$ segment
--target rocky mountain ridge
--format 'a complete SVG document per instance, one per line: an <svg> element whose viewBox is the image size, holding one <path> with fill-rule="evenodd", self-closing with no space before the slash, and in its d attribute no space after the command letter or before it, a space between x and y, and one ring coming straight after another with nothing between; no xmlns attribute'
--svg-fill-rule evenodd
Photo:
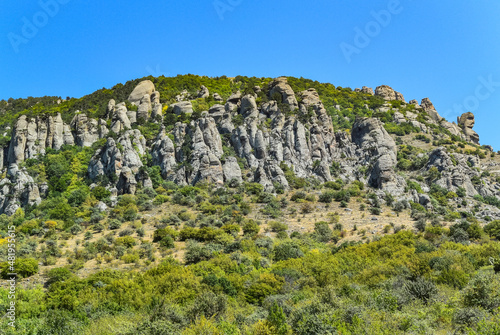
<svg viewBox="0 0 500 335"><path fill-rule="evenodd" d="M160 101L160 95L152 81L146 80L139 83L124 102L109 101L105 118L95 119L77 111L69 124L63 122L61 115L31 118L24 115L18 119L12 131L10 143L0 151L0 170L5 172L0 184L0 212L12 216L19 207L40 204L48 191L47 183L33 178L22 164L27 160L42 157L48 148L58 150L64 146L97 147L88 165L88 181L91 188L101 185L111 191L112 197L127 193L134 194L138 187L152 187L152 182L145 165L159 167L162 178L180 185L194 185L202 181L215 184L253 182L261 184L266 192L280 192L291 188L285 171L290 171L298 178L307 178L321 183L341 179L346 182L359 181L371 187L382 201L387 193L399 200L408 200L428 207L432 206L426 183L420 182L423 194L409 187L406 179L398 170L400 155L396 141L386 129L387 124L412 127L415 132L441 140L451 138L474 145L479 145L479 136L473 131L474 115L468 112L458 118L457 123L450 123L440 116L430 100L426 98L419 103L415 100L406 103L402 94L385 85L373 89L365 87L354 91L381 97L386 103L372 111L372 117L357 117L350 131L334 131L332 117L325 107L317 91L312 88L295 93L285 77L275 78L265 89L257 86L249 93L235 92L224 101L219 93L211 92L203 85L195 97L185 91L178 95L175 103L165 107ZM437 169L439 176L432 182L452 192L464 188L467 196L500 197L500 184L489 180L476 181L483 173L480 159L474 154L449 153L449 149L440 146L414 157L424 162L412 174L424 176ZM193 100L208 98L218 102L198 116L188 121L165 124L163 119L166 115L185 116L194 115ZM154 140L147 140L136 126L154 122L161 127ZM500 217L494 205L486 215ZM264 92L268 100L259 103L259 95ZM442 129L445 135L437 133L435 129Z"/></svg>

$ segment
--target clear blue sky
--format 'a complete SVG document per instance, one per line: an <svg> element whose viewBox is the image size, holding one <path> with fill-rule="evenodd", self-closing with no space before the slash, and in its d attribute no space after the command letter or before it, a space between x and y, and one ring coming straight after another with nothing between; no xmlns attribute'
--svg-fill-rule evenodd
<svg viewBox="0 0 500 335"><path fill-rule="evenodd" d="M81 97L100 88L151 74L172 76L189 73L209 76L238 75L275 77L281 75L300 76L345 87L375 86L386 84L403 93L406 100L430 97L441 115L452 121L459 112L453 105L462 105L476 114L476 131L481 135L481 144L490 144L500 150L500 84L484 86L480 80L500 82L500 2L496 0L448 0L432 1L400 0L398 5L390 4L399 1L291 0L227 0L115 1L57 0L58 8L42 6L43 1L3 1L0 5L0 99L48 95ZM376 23L371 13L389 9L393 11L382 23ZM348 44L357 49L348 58L343 51ZM356 38L359 30L366 32L368 28L368 39ZM37 31L29 31L29 24L38 24Z"/></svg>

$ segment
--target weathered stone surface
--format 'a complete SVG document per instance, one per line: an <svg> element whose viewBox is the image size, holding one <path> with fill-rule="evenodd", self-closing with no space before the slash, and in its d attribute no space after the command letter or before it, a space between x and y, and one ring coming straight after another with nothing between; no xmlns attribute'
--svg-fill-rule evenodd
<svg viewBox="0 0 500 335"><path fill-rule="evenodd" d="M89 147L99 139L99 135L98 124L97 120L89 118L84 114L77 114L73 119L70 124L72 131L74 135L76 145L84 147Z"/></svg>
<svg viewBox="0 0 500 335"><path fill-rule="evenodd" d="M439 122L442 118L438 113L429 98L423 98L421 102L421 107L423 108L425 112L429 114L429 115L434 121Z"/></svg>
<svg viewBox="0 0 500 335"><path fill-rule="evenodd" d="M241 103L240 113L242 114L244 118L257 118L259 113L256 102L255 97L252 95L247 95L242 98Z"/></svg>
<svg viewBox="0 0 500 335"><path fill-rule="evenodd" d="M197 98L208 98L210 96L210 92L209 92L208 88L203 85L202 85L199 92L198 93Z"/></svg>
<svg viewBox="0 0 500 335"><path fill-rule="evenodd" d="M176 162L175 157L175 148L173 143L171 139L166 135L164 126L158 135L155 142L153 144L151 152L153 164L161 167L161 171L162 177L170 180L175 173Z"/></svg>
<svg viewBox="0 0 500 335"><path fill-rule="evenodd" d="M148 120L149 119L152 108L151 98L149 94L145 94L142 98L139 105L137 112L137 118L142 120L143 122Z"/></svg>
<svg viewBox="0 0 500 335"><path fill-rule="evenodd" d="M374 93L373 89L369 87L363 86L361 90L361 92L367 94L374 95Z"/></svg>
<svg viewBox="0 0 500 335"><path fill-rule="evenodd" d="M193 112L193 110L192 105L190 101L183 101L171 105L172 109L173 107L173 112L177 115L179 115L183 113L188 114L192 114Z"/></svg>
<svg viewBox="0 0 500 335"><path fill-rule="evenodd" d="M226 157L225 162L223 166L224 180L227 182L233 181L233 180L239 183L243 182L242 181L242 178L241 169L238 163L236 158L229 156L231 157Z"/></svg>
<svg viewBox="0 0 500 335"><path fill-rule="evenodd" d="M279 77L274 80L270 85L270 90L269 95L273 100L276 93L281 96L281 101L289 106L290 110L294 110L298 108L298 103L296 98L294 92L288 82L286 77Z"/></svg>
<svg viewBox="0 0 500 335"><path fill-rule="evenodd" d="M121 194L135 194L137 187L137 182L131 169L127 167L125 167L121 170L117 186L119 196Z"/></svg>
<svg viewBox="0 0 500 335"><path fill-rule="evenodd" d="M139 104L141 100L146 94L150 95L155 91L155 87L153 83L149 80L144 80L137 85L131 93L128 98L129 102L135 105L139 105Z"/></svg>
<svg viewBox="0 0 500 335"><path fill-rule="evenodd" d="M365 162L372 165L373 167L370 173L369 184L377 188L388 191L392 194L399 195L403 193L406 184L402 178L396 175L395 171L395 167L397 163L397 148L394 141L384 128L383 124L380 120L373 118L357 118L353 126L352 133L352 140L360 149L359 157L365 155Z"/></svg>
<svg viewBox="0 0 500 335"><path fill-rule="evenodd" d="M106 119L107 119L111 118L114 114L115 113L115 109L116 103L114 99L111 99L108 103L106 111Z"/></svg>
<svg viewBox="0 0 500 335"><path fill-rule="evenodd" d="M463 131L466 140L475 144L479 144L479 135L473 130L472 129L475 123L475 118L473 113L469 112L463 114L459 117L457 117L457 122Z"/></svg>
<svg viewBox="0 0 500 335"><path fill-rule="evenodd" d="M111 131L112 131L117 134L121 132L122 130L131 129L131 122L127 114L127 109L125 105L125 103L121 103L117 105L116 104L115 113L112 118Z"/></svg>
<svg viewBox="0 0 500 335"><path fill-rule="evenodd" d="M389 86L385 85L381 85L381 86L376 87L375 91L375 95L380 97L387 101L396 100L396 92Z"/></svg>

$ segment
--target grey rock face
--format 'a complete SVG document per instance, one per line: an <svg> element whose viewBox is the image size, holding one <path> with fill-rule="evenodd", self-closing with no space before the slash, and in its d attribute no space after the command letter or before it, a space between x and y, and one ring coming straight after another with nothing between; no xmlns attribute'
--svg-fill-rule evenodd
<svg viewBox="0 0 500 335"><path fill-rule="evenodd" d="M44 154L46 148L50 148L58 150L65 144L74 144L73 135L65 133L70 126L64 124L60 114L43 118L29 119L25 116L21 116L14 127L12 134L12 139L9 146L9 150L7 154L7 163L11 163L18 164L29 158L35 158L40 154Z"/></svg>
<svg viewBox="0 0 500 335"><path fill-rule="evenodd" d="M121 103L117 105L116 104L115 112L112 118L111 128L111 132L112 131L117 134L121 132L122 130L131 129L131 122L127 114L127 109L125 105L125 103Z"/></svg>
<svg viewBox="0 0 500 335"><path fill-rule="evenodd" d="M361 90L361 92L367 94L374 95L374 93L373 89L369 87L363 86Z"/></svg>
<svg viewBox="0 0 500 335"><path fill-rule="evenodd" d="M471 181L471 178L480 174L474 169L468 166L473 164L469 160L470 158L466 155L454 154L457 164L455 165L444 147L439 147L431 152L428 162L424 168L425 172L429 170L433 167L437 168L441 175L439 179L432 181L436 184L451 191L456 191L459 187L463 187L465 189L468 196L474 196L478 193Z"/></svg>
<svg viewBox="0 0 500 335"><path fill-rule="evenodd" d="M242 178L241 169L235 157L227 157L223 166L223 170L224 178L225 182L229 182L233 180L237 181L238 183L242 183Z"/></svg>
<svg viewBox="0 0 500 335"><path fill-rule="evenodd" d="M463 131L466 140L475 144L479 144L479 135L473 130L472 129L475 123L475 118L473 113L469 112L463 114L459 117L457 117L457 122Z"/></svg>
<svg viewBox="0 0 500 335"><path fill-rule="evenodd" d="M177 115L179 115L183 113L188 114L192 114L193 112L193 110L191 102L187 101L183 101L183 102L176 103L171 105L173 108L173 112Z"/></svg>
<svg viewBox="0 0 500 335"><path fill-rule="evenodd" d="M294 92L291 87L288 83L286 77L279 77L274 80L270 85L270 92L269 94L272 99L275 94L280 94L282 102L288 105L292 111L298 108L298 103L295 96Z"/></svg>
<svg viewBox="0 0 500 335"><path fill-rule="evenodd" d="M149 94L145 94L142 98L139 105L137 112L137 118L144 120L142 121L146 121L149 119L150 113L152 110L152 106L151 99Z"/></svg>
<svg viewBox="0 0 500 335"><path fill-rule="evenodd" d="M125 167L121 170L117 186L119 196L121 194L135 194L137 187L137 182L130 168L126 167Z"/></svg>
<svg viewBox="0 0 500 335"><path fill-rule="evenodd" d="M70 124L72 131L74 135L76 145L84 147L89 147L99 139L98 122L94 119L90 119L84 114L77 114L73 119Z"/></svg>
<svg viewBox="0 0 500 335"><path fill-rule="evenodd" d="M217 93L213 93L213 98L215 101L222 102L223 100L223 98Z"/></svg>
<svg viewBox="0 0 500 335"><path fill-rule="evenodd" d="M153 163L155 165L160 166L162 175L164 179L172 180L172 176L175 172L174 170L176 166L175 154L175 150L174 145L171 139L166 135L164 127L163 127L153 144L151 152Z"/></svg>
<svg viewBox="0 0 500 335"><path fill-rule="evenodd" d="M390 86L385 85L381 85L376 88L375 93L376 96L379 96L385 100L388 101L396 100L404 102L404 98L402 94L393 90Z"/></svg>
<svg viewBox="0 0 500 335"><path fill-rule="evenodd" d="M208 88L203 85L202 85L199 92L198 93L197 98L208 98L210 96L210 92L209 92Z"/></svg>
<svg viewBox="0 0 500 335"><path fill-rule="evenodd" d="M438 113L429 98L423 98L421 102L421 106L424 110L424 111L428 113L429 115L434 121L439 122L442 118Z"/></svg>
<svg viewBox="0 0 500 335"><path fill-rule="evenodd" d="M114 99L111 99L108 103L106 111L106 119L108 119L112 117L115 112L115 109L116 103Z"/></svg>
<svg viewBox="0 0 500 335"><path fill-rule="evenodd" d="M373 186L397 195L402 194L406 185L403 179L395 174L395 167L397 163L397 148L394 141L384 128L380 120L372 118L360 118L355 121L352 131L352 140L360 149L359 157L365 156L365 162L373 164L372 170L370 173L369 183Z"/></svg>
<svg viewBox="0 0 500 335"><path fill-rule="evenodd" d="M9 179L6 178L0 181L0 213L3 213L9 216L13 215L21 206L40 204L41 200L39 189L37 185L25 169L21 169L15 164L10 164L9 169Z"/></svg>
<svg viewBox="0 0 500 335"><path fill-rule="evenodd" d="M129 96L128 99L129 102L135 105L139 105L141 100L146 94L150 95L155 91L155 87L153 83L149 80L146 80L141 82L137 85Z"/></svg>
<svg viewBox="0 0 500 335"><path fill-rule="evenodd" d="M28 130L28 123L26 115L22 115L17 121L13 131L13 133L10 144L8 158L8 162L12 164L18 164L24 161L25 157L25 152L27 140Z"/></svg>
<svg viewBox="0 0 500 335"><path fill-rule="evenodd" d="M252 95L247 95L242 98L241 103L240 113L246 118L257 118L259 113L256 102L255 97Z"/></svg>

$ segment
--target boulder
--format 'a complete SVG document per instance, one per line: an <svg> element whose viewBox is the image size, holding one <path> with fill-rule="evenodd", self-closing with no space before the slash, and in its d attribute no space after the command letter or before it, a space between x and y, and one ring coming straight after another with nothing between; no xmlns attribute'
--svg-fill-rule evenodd
<svg viewBox="0 0 500 335"><path fill-rule="evenodd" d="M231 157L226 157L223 167L224 179L227 183L233 180L239 182L237 183L241 183L242 181L241 169L235 157L229 156Z"/></svg>
<svg viewBox="0 0 500 335"><path fill-rule="evenodd" d="M361 92L367 94L374 95L374 93L373 89L369 87L363 86L361 90Z"/></svg>
<svg viewBox="0 0 500 335"><path fill-rule="evenodd" d="M140 104L141 100L146 94L150 95L155 91L155 87L152 81L148 80L143 80L145 81L142 81L137 85L129 96L128 101L133 104L138 106Z"/></svg>
<svg viewBox="0 0 500 335"><path fill-rule="evenodd" d="M479 145L479 135L473 130L472 129L475 123L475 118L473 113L469 112L463 114L459 117L457 117L457 122L464 134L466 140L475 144Z"/></svg>
<svg viewBox="0 0 500 335"><path fill-rule="evenodd" d="M421 100L421 106L423 109L434 121L439 122L442 118L438 113L435 108L433 104L428 97Z"/></svg>
<svg viewBox="0 0 500 335"><path fill-rule="evenodd" d="M294 92L291 87L288 83L286 77L279 77L272 82L269 87L270 88L269 95L273 100L276 93L281 96L281 101L289 106L290 110L292 111L298 108L298 103L296 98Z"/></svg>
<svg viewBox="0 0 500 335"><path fill-rule="evenodd" d="M152 112L152 107L151 98L149 94L145 94L142 98L139 105L137 112L137 118L142 120L142 122L147 121L149 118L151 110Z"/></svg>
<svg viewBox="0 0 500 335"><path fill-rule="evenodd" d="M192 114L193 112L193 110L192 105L190 101L183 101L171 105L172 109L173 107L173 112L177 115L179 115L183 113L188 114Z"/></svg>
<svg viewBox="0 0 500 335"><path fill-rule="evenodd" d="M75 144L79 146L86 147L90 147L99 139L99 135L98 124L97 120L89 118L84 114L76 114L70 124L75 140Z"/></svg>
<svg viewBox="0 0 500 335"><path fill-rule="evenodd" d="M198 93L197 98L208 98L210 96L210 92L209 92L208 88L203 85L202 85L199 92Z"/></svg>

